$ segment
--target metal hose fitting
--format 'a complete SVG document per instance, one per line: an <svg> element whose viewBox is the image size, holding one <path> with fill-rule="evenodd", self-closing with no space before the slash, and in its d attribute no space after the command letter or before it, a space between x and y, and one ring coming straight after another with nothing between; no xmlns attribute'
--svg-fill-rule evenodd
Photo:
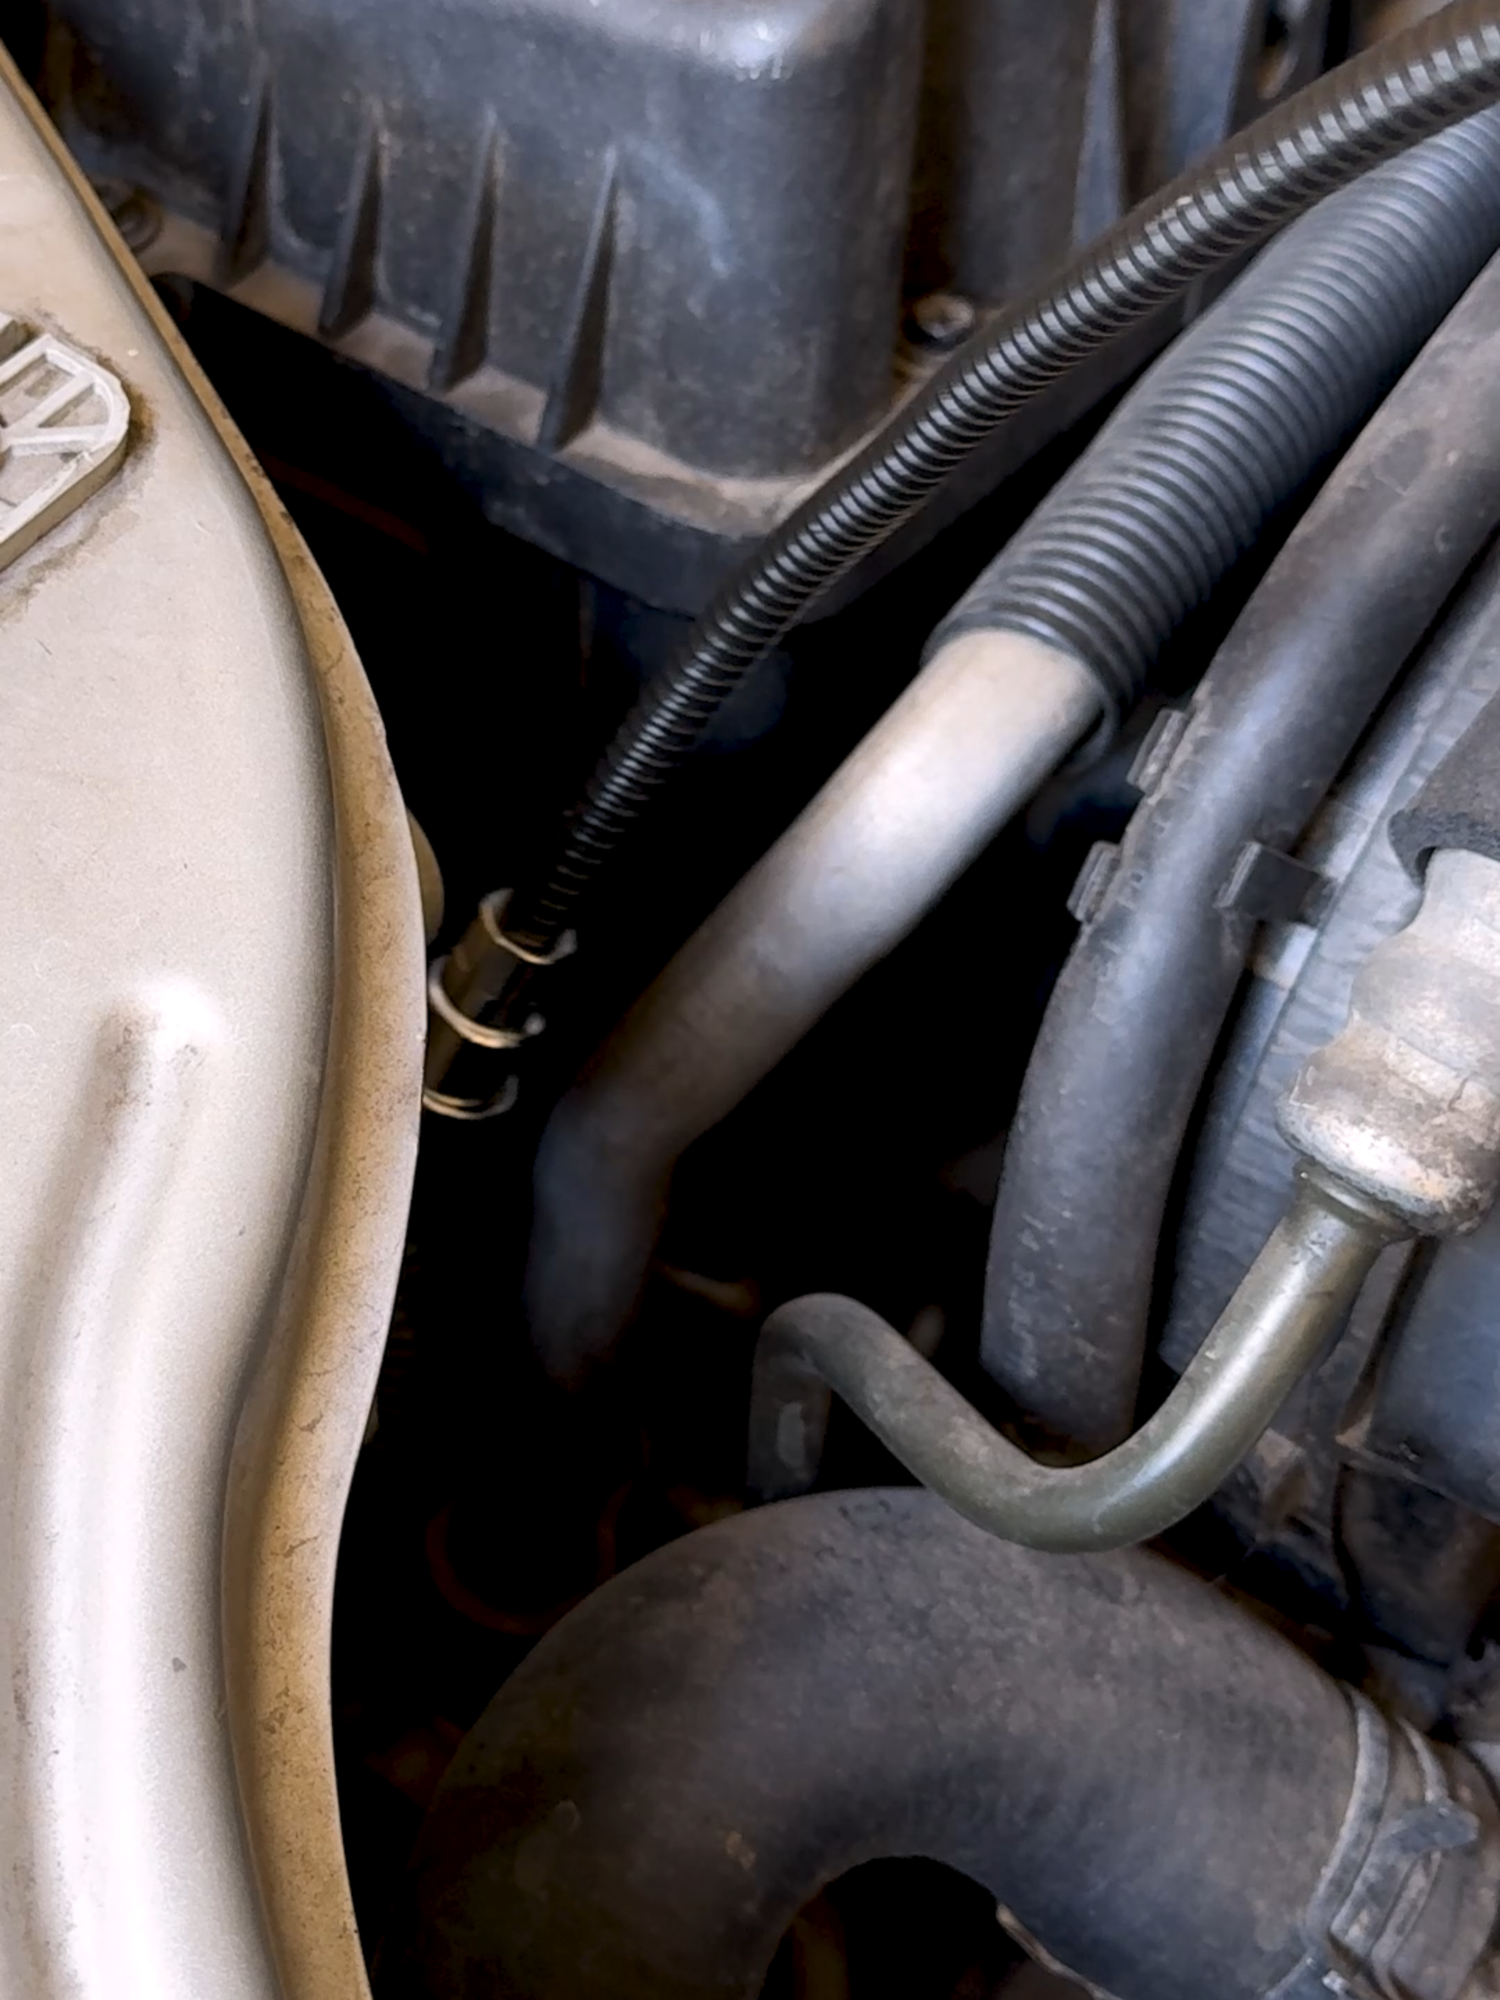
<svg viewBox="0 0 1500 2000"><path fill-rule="evenodd" d="M1284 1136L1299 1152L1425 1234L1462 1233L1484 1218L1500 1189L1500 862L1478 853L1446 849L1434 854L1427 868L1423 903L1409 925L1374 948L1354 980L1348 1023L1336 1038L1308 1059L1282 1105L1278 1121Z"/></svg>

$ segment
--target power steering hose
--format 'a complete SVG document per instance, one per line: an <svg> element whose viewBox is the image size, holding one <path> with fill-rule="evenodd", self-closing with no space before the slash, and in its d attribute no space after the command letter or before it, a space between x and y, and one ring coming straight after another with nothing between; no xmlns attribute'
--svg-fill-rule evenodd
<svg viewBox="0 0 1500 2000"><path fill-rule="evenodd" d="M491 898L434 988L435 1026L426 1079L434 1096L464 1039L502 1051L520 1041L532 1023L535 975L565 951L580 902L616 848L746 675L818 595L914 514L979 445L1043 390L1334 189L1500 96L1500 0L1459 0L1438 15L1394 36L1273 110L1137 208L1042 292L1001 315L955 356L871 442L776 530L695 627L679 660L650 691L611 744L547 867L503 901Z"/></svg>
<svg viewBox="0 0 1500 2000"><path fill-rule="evenodd" d="M1099 1550L1151 1538L1204 1502L1238 1462L1333 1335L1384 1244L1409 1233L1452 1234L1474 1227L1500 1191L1500 862L1484 854L1444 850L1428 866L1423 903L1407 928L1377 946L1354 981L1348 1025L1305 1063L1281 1107L1281 1131L1306 1162L1289 1210L1170 1397L1140 1431L1086 1466L1043 1467L998 1434L889 1326L853 1301L814 1295L781 1308L768 1319L757 1354L750 1421L750 1486L766 1499L806 1490L816 1476L832 1387L911 1471L970 1521L1005 1540L1055 1552Z"/></svg>

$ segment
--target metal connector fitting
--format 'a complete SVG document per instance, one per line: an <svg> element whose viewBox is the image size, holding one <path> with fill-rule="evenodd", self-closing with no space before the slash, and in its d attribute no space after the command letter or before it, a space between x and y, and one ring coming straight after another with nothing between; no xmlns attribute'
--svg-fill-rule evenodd
<svg viewBox="0 0 1500 2000"><path fill-rule="evenodd" d="M1287 1141L1337 1182L1364 1195L1420 1233L1455 1234L1476 1226L1500 1192L1500 863L1475 853L1444 850L1432 856L1421 909L1405 929L1376 947L1354 980L1348 1024L1337 1037L1307 1060L1283 1103L1278 1122Z"/></svg>
<svg viewBox="0 0 1500 2000"><path fill-rule="evenodd" d="M452 953L434 959L427 978L430 1022L422 1103L430 1112L470 1123L501 1115L514 1105L520 1087L514 1072L505 1074L494 1089L483 1095L454 1094L441 1087L464 1048L505 1056L545 1030L545 1018L533 1009L503 1003L519 1001L518 975L547 969L573 953L577 940L569 930L547 954L533 951L507 933L502 922L512 891L504 888L482 899L475 918Z"/></svg>

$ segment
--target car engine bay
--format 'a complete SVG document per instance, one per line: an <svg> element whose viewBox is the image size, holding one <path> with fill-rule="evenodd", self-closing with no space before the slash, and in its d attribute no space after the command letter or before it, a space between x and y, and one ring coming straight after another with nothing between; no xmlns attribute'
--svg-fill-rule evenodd
<svg viewBox="0 0 1500 2000"><path fill-rule="evenodd" d="M3 2000L1082 2000L1491 2000L1500 1993L1500 12L1498 0L427 0L17 0L0 105L0 602L9 656L1 1085L9 1216L0 1227L0 1639L10 1683L0 1961Z"/></svg>

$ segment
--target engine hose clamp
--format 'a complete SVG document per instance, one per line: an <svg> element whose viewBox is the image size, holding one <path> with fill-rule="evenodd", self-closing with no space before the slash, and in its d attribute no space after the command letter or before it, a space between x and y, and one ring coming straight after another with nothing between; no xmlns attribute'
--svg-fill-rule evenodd
<svg viewBox="0 0 1500 2000"><path fill-rule="evenodd" d="M577 949L576 933L571 929L563 932L549 951L539 952L518 942L503 927L502 918L514 892L506 887L483 897L478 907L479 918L494 946L533 968L546 969L571 956Z"/></svg>
<svg viewBox="0 0 1500 2000"><path fill-rule="evenodd" d="M541 1015L532 1014L521 1031L493 1027L471 1019L456 1005L443 982L450 955L444 954L432 962L428 972L427 995L431 1013L465 1042L490 1052L503 1052L519 1046L544 1026ZM460 1122L482 1122L511 1111L519 1095L519 1079L511 1073L488 1098L458 1096L428 1084L421 1095L424 1110Z"/></svg>
<svg viewBox="0 0 1500 2000"><path fill-rule="evenodd" d="M514 1075L507 1076L497 1090L485 1097L458 1095L440 1088L461 1044L495 1055L512 1052L545 1030L545 1018L531 1010L518 1027L497 1025L476 1017L495 1005L518 965L544 971L576 950L576 935L566 931L548 952L538 952L509 935L502 924L512 891L503 888L484 897L457 951L437 957L428 968L427 997L434 1028L453 1037L440 1061L429 1063L429 1080L422 1094L424 1110L463 1122L478 1122L503 1115L513 1107L520 1087ZM450 974L454 973L461 1000L449 986Z"/></svg>
<svg viewBox="0 0 1500 2000"><path fill-rule="evenodd" d="M1303 1921L1307 1954L1264 2000L1326 2000L1331 1993L1347 2000L1427 2000L1403 1979L1395 1962L1425 1911L1445 1855L1477 1847L1482 1834L1479 1818L1451 1795L1447 1770L1433 1747L1405 1722L1391 1722L1363 1696L1350 1690L1357 1735L1356 1766L1350 1797L1338 1838Z"/></svg>
<svg viewBox="0 0 1500 2000"><path fill-rule="evenodd" d="M508 1050L520 1046L532 1035L540 1031L540 1027L531 1027L531 1021L542 1023L539 1015L532 1015L522 1030L494 1027L472 1018L459 1007L447 990L444 977L452 955L444 954L431 962L428 975L427 996L431 1011L465 1041L479 1048L495 1052Z"/></svg>
<svg viewBox="0 0 1500 2000"><path fill-rule="evenodd" d="M519 1079L512 1074L506 1077L499 1090L487 1099L459 1097L430 1087L424 1088L422 1096L423 1107L430 1112L460 1122L482 1122L505 1114L513 1108L519 1095Z"/></svg>
<svg viewBox="0 0 1500 2000"><path fill-rule="evenodd" d="M449 990L446 976L454 955L446 953L433 961L429 969L427 991L430 1011L466 1043L494 1053L514 1049L543 1030L545 1024L542 1016L532 1013L519 1029L492 1026L466 1012ZM512 892L506 888L485 895L478 907L476 922L493 956L503 955L535 969L548 969L576 951L576 934L570 930L563 934L549 952L539 953L517 941L504 930L502 920Z"/></svg>

